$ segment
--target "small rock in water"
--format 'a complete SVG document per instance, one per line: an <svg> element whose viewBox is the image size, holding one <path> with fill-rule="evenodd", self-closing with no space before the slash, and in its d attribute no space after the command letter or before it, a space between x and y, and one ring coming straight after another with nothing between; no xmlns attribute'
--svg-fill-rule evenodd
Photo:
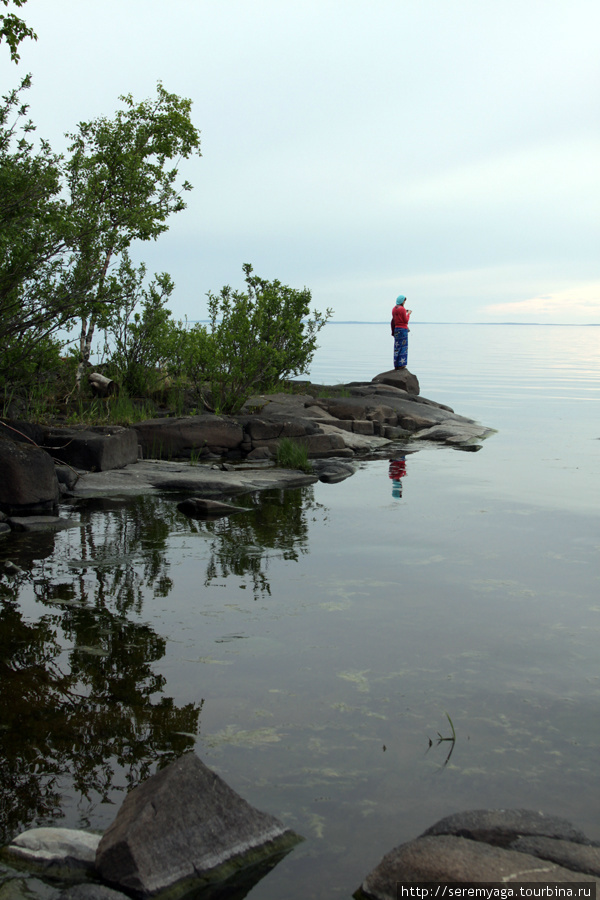
<svg viewBox="0 0 600 900"><path fill-rule="evenodd" d="M17 836L5 850L7 856L26 862L34 868L43 870L47 874L63 876L82 870L92 870L95 865L96 852L101 836L86 831L61 828L42 827L28 830Z"/></svg>

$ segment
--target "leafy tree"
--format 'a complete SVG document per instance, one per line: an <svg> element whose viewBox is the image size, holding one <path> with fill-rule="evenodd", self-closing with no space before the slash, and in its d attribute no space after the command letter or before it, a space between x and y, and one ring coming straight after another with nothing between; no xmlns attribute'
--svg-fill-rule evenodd
<svg viewBox="0 0 600 900"><path fill-rule="evenodd" d="M132 266L129 256L125 251L118 270L109 276L116 281L122 298L121 303L113 307L108 314L105 331L111 350L109 372L132 395L145 394L154 387L153 383L164 371L170 355L171 339L176 327L171 318L171 313L166 304L174 288L174 284L167 273L157 275L147 287L143 286L147 268L142 263L137 269Z"/></svg>
<svg viewBox="0 0 600 900"><path fill-rule="evenodd" d="M102 321L109 307L122 300L117 283L108 278L110 262L128 249L134 240L154 240L168 228L167 220L170 215L186 208L182 193L192 188L188 181L178 184L178 161L200 151L199 133L190 120L191 101L168 93L159 82L156 97L136 104L130 94L120 97L125 106L111 119L101 118L79 125L77 132L71 135L70 156L66 164L66 179L71 198L70 211L74 228L74 286L87 286L87 294L80 310L81 321L79 378L89 358L95 325Z"/></svg>
<svg viewBox="0 0 600 900"><path fill-rule="evenodd" d="M43 357L50 336L72 316L73 288L69 274L71 266L68 204L61 195L62 183L61 159L43 140L37 152L29 138L35 127L27 117L28 108L22 99L22 92L30 88L31 80L27 75L19 87L3 98L0 108L0 342L3 352L0 362L0 379L12 376L24 360L30 365L41 349Z"/></svg>
<svg viewBox="0 0 600 900"><path fill-rule="evenodd" d="M214 353L211 337L204 325L197 324L190 328L180 323L175 334L175 340L171 342L170 354L168 368L170 375L187 382L200 398L204 398L206 383L209 376L209 360Z"/></svg>
<svg viewBox="0 0 600 900"><path fill-rule="evenodd" d="M8 44L12 61L18 63L20 57L18 53L18 46L25 38L30 37L37 41L37 36L33 30L19 17L13 13L0 14L0 44L4 39ZM26 0L12 0L14 6L21 7L28 1ZM6 7L11 0L0 0Z"/></svg>
<svg viewBox="0 0 600 900"><path fill-rule="evenodd" d="M205 356L204 365L205 380L210 383L214 407L222 412L233 413L239 410L253 391L273 389L281 379L306 372L317 347L317 335L333 312L328 308L324 315L315 309L310 317L311 292L307 289L298 290L282 284L278 280L268 281L253 274L252 266L246 263L243 267L246 284L246 292L233 291L226 285L217 296L209 292L209 340L204 341Z"/></svg>

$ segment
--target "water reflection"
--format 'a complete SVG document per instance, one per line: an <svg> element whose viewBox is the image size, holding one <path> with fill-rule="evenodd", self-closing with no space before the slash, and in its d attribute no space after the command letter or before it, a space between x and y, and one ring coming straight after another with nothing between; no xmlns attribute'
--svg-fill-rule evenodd
<svg viewBox="0 0 600 900"><path fill-rule="evenodd" d="M199 729L202 702L179 706L165 693L166 679L158 667L166 652L167 640L139 618L149 597L166 598L173 589L169 541L176 532L198 534L206 543L204 584L233 575L248 580L255 598L270 594L269 565L274 557L293 560L308 552L309 522L325 508L315 502L311 491L298 489L245 498L249 513L210 522L190 521L178 511L176 501L144 496L128 502L88 501L77 504L80 527L59 534L12 536L0 547L0 779L0 840L2 844L23 827L63 816L67 793L81 807L84 826L97 803L113 802L112 792L137 785L154 770L192 748ZM1 569L8 559L14 567Z"/></svg>
<svg viewBox="0 0 600 900"><path fill-rule="evenodd" d="M255 599L271 593L268 572L270 561L274 556L287 560L297 561L300 555L308 553L310 520L324 512L325 507L314 500L311 488L300 488L284 491L269 491L246 500L253 515L241 515L225 519L205 522L197 526L212 538L204 585L208 586L216 580L233 575L249 580Z"/></svg>
<svg viewBox="0 0 600 900"><path fill-rule="evenodd" d="M189 749L198 730L201 704L190 703L179 707L164 692L165 679L154 667L165 656L166 640L147 624L129 619L127 614L140 611L146 590L165 597L171 587L164 547L169 531L169 507L161 518L155 515L155 504L144 497L132 509L118 506L98 512L93 506L80 508L82 527L52 538L58 546L52 564L48 564L48 536L42 536L38 553L33 539L7 541L2 548L4 558L15 562L22 570L0 581L0 843L6 842L15 832L30 824L62 816L65 790L90 806L110 800L117 772L128 788L147 777L155 766L164 764ZM21 605L34 600L36 616L26 617Z"/></svg>
<svg viewBox="0 0 600 900"><path fill-rule="evenodd" d="M389 477L392 481L392 496L396 499L400 499L402 496L402 483L401 479L406 475L406 456L404 454L398 458L389 462Z"/></svg>

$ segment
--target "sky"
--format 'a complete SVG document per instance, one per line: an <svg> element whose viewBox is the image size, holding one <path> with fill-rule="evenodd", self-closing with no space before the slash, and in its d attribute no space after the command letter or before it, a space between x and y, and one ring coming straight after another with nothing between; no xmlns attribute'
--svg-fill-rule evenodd
<svg viewBox="0 0 600 900"><path fill-rule="evenodd" d="M153 95L160 79L168 91L191 98L193 123L201 130L202 157L182 162L180 174L194 185L186 210L172 217L169 232L155 243L139 244L133 255L153 272L168 271L177 285L170 304L176 318L205 319L207 291L243 287L242 264L251 263L257 275L311 291L315 309L333 308L335 321L387 321L397 294L405 294L415 322L483 322L600 323L600 4L593 0L252 0L30 0L18 12L36 32L39 40L22 43L20 65L11 64L5 44L0 47L0 81L5 95L29 71L34 83L27 97L38 134L62 151L78 122L115 114L121 93L142 100Z"/></svg>

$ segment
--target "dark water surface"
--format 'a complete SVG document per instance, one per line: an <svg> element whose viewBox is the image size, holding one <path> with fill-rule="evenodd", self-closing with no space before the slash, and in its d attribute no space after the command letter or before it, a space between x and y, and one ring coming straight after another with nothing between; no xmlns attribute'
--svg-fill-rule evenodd
<svg viewBox="0 0 600 900"><path fill-rule="evenodd" d="M248 801L274 814L307 838L250 892L253 898L348 898L382 854L452 811L480 807L528 807L568 817L598 840L600 691L599 364L600 328L413 326L408 364L421 380L422 393L499 430L476 454L435 447L393 449L395 483L387 459L365 462L347 482L244 498L248 512L210 524L190 522L177 511L174 497L81 504L82 527L37 542L26 536L0 542L0 554L23 567L23 575L0 578L0 629L2 681L0 820L4 839L37 822L103 829L112 821L127 788L188 749L194 750ZM339 325L325 331L312 376L315 381L360 380L390 366L379 358L381 327Z"/></svg>

